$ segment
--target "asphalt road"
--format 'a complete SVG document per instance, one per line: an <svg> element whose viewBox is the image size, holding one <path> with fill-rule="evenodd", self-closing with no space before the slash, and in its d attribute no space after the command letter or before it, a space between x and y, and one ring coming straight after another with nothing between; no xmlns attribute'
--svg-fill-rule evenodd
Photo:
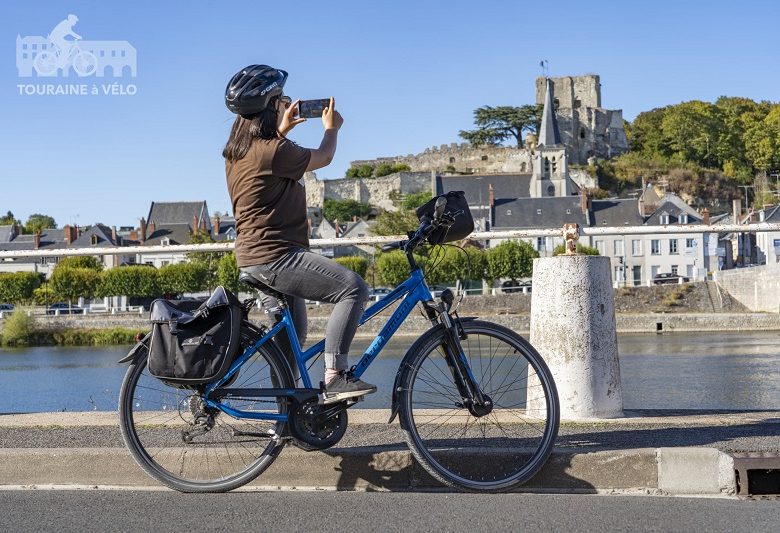
<svg viewBox="0 0 780 533"><path fill-rule="evenodd" d="M479 495L440 493L251 492L210 495L188 495L165 491L100 491L24 490L0 492L0 527L6 531L81 531L184 531L337 531L578 531L684 531L731 532L738 530L755 532L776 531L780 520L780 501L597 495L524 494Z"/></svg>

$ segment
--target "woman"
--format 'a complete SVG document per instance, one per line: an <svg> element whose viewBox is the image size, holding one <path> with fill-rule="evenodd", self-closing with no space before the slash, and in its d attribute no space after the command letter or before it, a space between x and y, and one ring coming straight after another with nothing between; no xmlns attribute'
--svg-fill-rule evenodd
<svg viewBox="0 0 780 533"><path fill-rule="evenodd" d="M332 99L321 117L325 133L318 149L305 149L285 138L291 129L306 120L297 116L298 99L294 103L282 93L288 73L265 65L250 65L239 72L229 81L225 95L226 106L237 115L223 153L226 161L226 178L235 218L237 234L235 252L238 266L275 290L285 294L301 344L305 341L307 325L305 299L336 304L327 325L325 349L325 404L376 392L376 387L358 379L348 372L347 354L368 297L367 284L356 273L308 249L309 231L303 173L325 167L332 161L336 148L338 130L344 122ZM279 342L286 354L291 357L288 338ZM273 306L272 297L262 300L266 310Z"/></svg>

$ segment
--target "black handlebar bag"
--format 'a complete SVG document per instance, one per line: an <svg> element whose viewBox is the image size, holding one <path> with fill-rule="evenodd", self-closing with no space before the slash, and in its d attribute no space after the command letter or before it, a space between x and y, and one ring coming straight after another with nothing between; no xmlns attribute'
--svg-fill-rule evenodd
<svg viewBox="0 0 780 533"><path fill-rule="evenodd" d="M188 300L176 301L157 299L151 305L150 316L152 327L148 364L150 374L170 385L182 388L188 388L216 380L224 376L238 353L240 344L240 328L244 310L237 298L223 287L218 286L208 299L202 300Z"/></svg>
<svg viewBox="0 0 780 533"><path fill-rule="evenodd" d="M447 200L443 215L454 220L451 226L441 226L435 229L427 239L429 243L434 245L461 240L465 238L474 231L474 221L463 191L451 191L443 195L436 196L418 208L415 213L420 220L425 216L433 220L435 209L435 205L438 198L442 196Z"/></svg>

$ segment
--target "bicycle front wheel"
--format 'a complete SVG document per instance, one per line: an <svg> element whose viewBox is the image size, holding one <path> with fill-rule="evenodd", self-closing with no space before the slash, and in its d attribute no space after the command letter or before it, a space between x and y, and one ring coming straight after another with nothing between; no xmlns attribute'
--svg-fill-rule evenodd
<svg viewBox="0 0 780 533"><path fill-rule="evenodd" d="M170 387L149 374L147 363L148 352L143 348L127 371L120 393L119 414L123 438L132 456L145 472L168 487L185 492L223 492L242 486L255 478L270 465L284 446L283 434L285 423L261 420L235 419L218 410L206 407L199 391ZM237 377L224 388L245 388L294 387L286 362L273 346L263 345L239 370ZM221 402L237 410L273 413L287 413L286 399L232 397ZM242 331L242 344L249 347L258 338L252 332Z"/></svg>
<svg viewBox="0 0 780 533"><path fill-rule="evenodd" d="M447 362L444 345L446 332L441 328L431 330L410 348L401 378L400 409L401 422L411 451L420 464L435 478L446 485L464 490L495 492L507 490L528 480L540 470L551 453L559 426L559 404L553 379L544 361L527 341L507 328L483 321L467 321L462 324L468 338L460 341L474 378L481 390L492 402L492 409L470 411L465 405Z"/></svg>

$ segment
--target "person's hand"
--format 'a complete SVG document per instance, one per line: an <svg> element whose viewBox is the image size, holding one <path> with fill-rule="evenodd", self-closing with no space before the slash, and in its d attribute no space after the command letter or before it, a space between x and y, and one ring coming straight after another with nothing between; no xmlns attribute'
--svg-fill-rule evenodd
<svg viewBox="0 0 780 533"><path fill-rule="evenodd" d="M325 130L333 130L331 129L339 130L343 124L344 120L338 111L335 110L335 100L331 96L329 106L323 110L322 119L323 126Z"/></svg>
<svg viewBox="0 0 780 533"><path fill-rule="evenodd" d="M304 118L297 117L298 113L298 107L300 99L295 101L284 111L282 119L278 128L278 131L281 136L286 136L288 132L292 130L297 125L307 120Z"/></svg>

